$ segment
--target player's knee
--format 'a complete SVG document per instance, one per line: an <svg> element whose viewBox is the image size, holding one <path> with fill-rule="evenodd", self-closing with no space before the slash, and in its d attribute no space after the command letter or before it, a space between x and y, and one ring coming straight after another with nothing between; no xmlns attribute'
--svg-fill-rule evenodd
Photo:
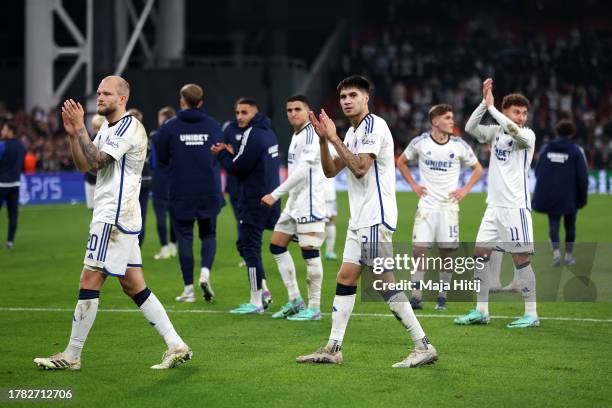
<svg viewBox="0 0 612 408"><path fill-rule="evenodd" d="M319 249L305 248L301 248L302 255L303 259L307 261L311 259L314 259L321 256L320 255Z"/></svg>
<svg viewBox="0 0 612 408"><path fill-rule="evenodd" d="M336 280L338 284L341 284L351 286L356 286L357 281L358 279L358 275L357 277L353 274L349 272L341 270L338 272Z"/></svg>
<svg viewBox="0 0 612 408"><path fill-rule="evenodd" d="M102 274L102 273L87 269L84 269L81 274L80 279L79 285L81 289L85 289L100 290L104 282L106 275Z"/></svg>
<svg viewBox="0 0 612 408"><path fill-rule="evenodd" d="M413 251L413 257L416 258L422 257L426 255L427 249L428 248L419 246L414 246Z"/></svg>
<svg viewBox="0 0 612 408"><path fill-rule="evenodd" d="M519 254L513 254L512 256L514 265L516 266L520 266L531 263L530 262L528 253L521 253Z"/></svg>
<svg viewBox="0 0 612 408"><path fill-rule="evenodd" d="M279 255L287 251L287 247L284 247L274 244L271 243L269 247L270 253L273 255Z"/></svg>

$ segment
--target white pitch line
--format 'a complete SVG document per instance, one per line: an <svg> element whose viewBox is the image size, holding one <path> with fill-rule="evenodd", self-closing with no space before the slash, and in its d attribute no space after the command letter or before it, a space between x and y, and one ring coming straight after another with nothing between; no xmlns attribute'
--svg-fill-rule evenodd
<svg viewBox="0 0 612 408"><path fill-rule="evenodd" d="M0 312L73 312L75 309L63 308L37 308L5 307L0 307ZM564 321L593 322L604 323L612 323L612 319L604 319L573 317L558 317L540 316L539 320ZM167 312L174 313L193 313L216 314L229 314L229 311L219 310L193 309L166 309ZM139 309L136 308L132 309L99 309L98 312L121 313L141 313ZM351 316L364 317L385 317L383 318L394 317L389 313L353 313ZM416 314L417 317L432 318L452 318L459 317L459 315L435 314ZM491 316L492 319L513 319L517 316L507 316L500 315L496 316ZM329 315L329 313L321 313L324 315Z"/></svg>

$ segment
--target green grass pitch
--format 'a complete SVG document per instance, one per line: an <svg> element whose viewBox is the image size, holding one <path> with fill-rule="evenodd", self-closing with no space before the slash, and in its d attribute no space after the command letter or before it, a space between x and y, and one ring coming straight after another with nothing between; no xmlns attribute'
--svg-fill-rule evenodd
<svg viewBox="0 0 612 408"><path fill-rule="evenodd" d="M447 312L435 312L430 302L420 314L423 327L439 351L440 359L435 365L416 369L391 369L391 364L405 357L411 348L409 336L388 312L384 302L358 302L347 330L343 350L345 361L341 366L300 366L293 361L296 355L312 351L325 343L331 326L328 312L321 322L296 322L272 320L269 312L261 316L235 316L225 312L248 299L248 285L245 271L237 266L239 258L235 248L235 223L227 206L220 215L217 234L218 248L211 279L217 295L216 303L177 304L173 298L183 290L177 260L153 261L153 254L159 249L153 213L150 208L143 257L147 282L166 307L175 326L194 351L194 359L176 370L152 371L148 367L160 361L165 344L148 324L130 299L123 294L114 278L109 278L102 292L98 316L84 348L81 372L46 372L36 369L31 359L64 350L68 339L90 218L83 204L22 207L16 246L11 252L0 248L0 388L74 389L74 400L65 405L95 407L128 406L144 407L191 406L316 407L405 406L609 406L612 402L610 387L612 344L612 310L610 302L539 302L540 329L510 330L504 325L523 312L522 300L491 303L491 314L496 317L488 327L461 327L452 325L452 316L466 312L473 303L451 303ZM589 206L578 214L578 241L610 244L612 196L591 196ZM474 240L485 207L484 194L470 194L461 208L461 236L464 241ZM409 242L416 201L414 194L398 193L399 219L395 240ZM268 249L269 233L264 238L264 260L270 287L274 295L273 311L286 301L286 293ZM339 262L324 262L323 312L330 311ZM341 254L348 216L347 194L339 193L337 253ZM537 242L547 242L547 218L535 213L533 226ZM296 247L292 248L302 294L306 295L305 268ZM7 214L3 210L0 214L0 236L4 238ZM541 254L544 263L549 263L548 254ZM610 288L599 288L601 293L609 293ZM552 319L565 316L574 320Z"/></svg>

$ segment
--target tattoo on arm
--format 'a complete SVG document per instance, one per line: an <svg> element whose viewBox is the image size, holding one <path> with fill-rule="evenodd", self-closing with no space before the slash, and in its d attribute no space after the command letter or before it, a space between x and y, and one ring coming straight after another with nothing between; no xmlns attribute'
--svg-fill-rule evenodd
<svg viewBox="0 0 612 408"><path fill-rule="evenodd" d="M370 160L371 156L354 154L349 150L339 138L335 138L332 142L341 159L352 173L358 178L362 177L368 172L370 165L374 161Z"/></svg>
<svg viewBox="0 0 612 408"><path fill-rule="evenodd" d="M112 162L114 158L108 154L97 149L94 145L90 140L86 130L82 128L77 131L79 143L83 155L92 169L98 170L105 167Z"/></svg>

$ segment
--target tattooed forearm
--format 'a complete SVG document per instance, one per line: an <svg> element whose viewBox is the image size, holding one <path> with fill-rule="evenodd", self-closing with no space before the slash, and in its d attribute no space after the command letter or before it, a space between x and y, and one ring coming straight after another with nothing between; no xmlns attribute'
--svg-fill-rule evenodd
<svg viewBox="0 0 612 408"><path fill-rule="evenodd" d="M331 140L338 154L345 163L346 167L358 178L362 177L366 174L370 167L373 161L371 156L365 155L357 155L352 153L344 144L339 138L336 138Z"/></svg>
<svg viewBox="0 0 612 408"><path fill-rule="evenodd" d="M82 128L77 131L79 145L83 154L89 165L93 170L98 170L106 166L114 160L113 157L104 152L98 150L90 140L86 130Z"/></svg>

